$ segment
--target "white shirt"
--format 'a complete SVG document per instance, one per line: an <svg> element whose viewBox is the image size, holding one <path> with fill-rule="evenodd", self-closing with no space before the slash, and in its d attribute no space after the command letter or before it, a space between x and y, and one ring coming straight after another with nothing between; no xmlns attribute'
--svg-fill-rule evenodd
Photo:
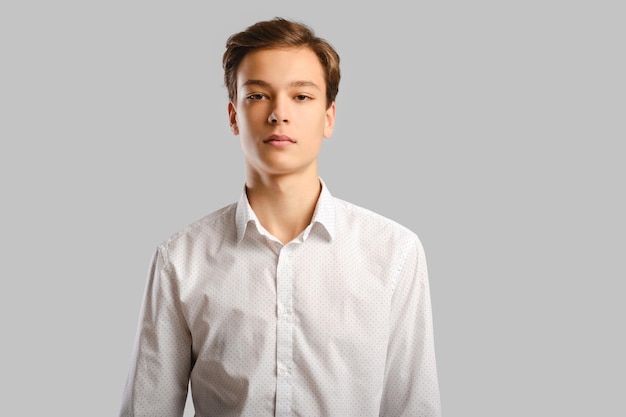
<svg viewBox="0 0 626 417"><path fill-rule="evenodd" d="M124 393L121 416L182 417L189 381L197 417L222 416L306 416L354 417L384 416L436 417L441 415L427 267L423 249L418 237L408 229L378 214L333 197L322 181L322 190L310 225L295 239L284 245L263 228L249 204L244 190L238 203L222 208L194 223L161 244L154 254L143 302L130 372Z"/></svg>

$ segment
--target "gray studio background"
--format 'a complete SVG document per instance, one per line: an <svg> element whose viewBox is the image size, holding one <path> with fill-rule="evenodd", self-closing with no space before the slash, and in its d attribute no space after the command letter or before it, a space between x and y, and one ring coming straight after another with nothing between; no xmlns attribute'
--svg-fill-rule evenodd
<svg viewBox="0 0 626 417"><path fill-rule="evenodd" d="M624 163L626 75L624 8L619 1L524 1L482 1L349 3L345 2L221 2L108 1L4 2L0 6L0 168L2 186L1 247L2 272L1 313L2 338L0 416L117 416L129 363L150 256L158 243L191 222L237 199L243 185L243 167L238 140L228 132L225 89L222 84L221 57L226 37L260 19L282 16L307 23L337 48L343 60L335 134L323 147L319 172L336 196L370 208L411 228L422 238L429 264L443 416L625 416L625 228Z"/></svg>

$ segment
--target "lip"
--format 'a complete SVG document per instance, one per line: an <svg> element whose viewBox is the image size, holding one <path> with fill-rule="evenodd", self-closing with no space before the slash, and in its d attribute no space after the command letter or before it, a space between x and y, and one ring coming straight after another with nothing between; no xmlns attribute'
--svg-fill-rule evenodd
<svg viewBox="0 0 626 417"><path fill-rule="evenodd" d="M263 140L263 143L269 144L270 145L279 147L286 146L296 143L296 141L290 137L286 135L282 135L274 134Z"/></svg>
<svg viewBox="0 0 626 417"><path fill-rule="evenodd" d="M294 140L290 137L286 135L273 134L267 138L263 141L265 143L277 141L280 142L286 142L295 143L295 140Z"/></svg>

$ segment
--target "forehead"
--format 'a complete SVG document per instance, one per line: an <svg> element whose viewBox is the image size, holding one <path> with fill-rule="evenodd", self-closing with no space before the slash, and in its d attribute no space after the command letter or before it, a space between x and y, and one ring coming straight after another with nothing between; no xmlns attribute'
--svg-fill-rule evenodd
<svg viewBox="0 0 626 417"><path fill-rule="evenodd" d="M302 81L310 81L321 86L325 85L324 71L321 62L315 53L308 46L298 48L291 48L261 49L248 53L241 62L237 71L237 86L243 86L248 80L261 80L271 85L277 86Z"/></svg>

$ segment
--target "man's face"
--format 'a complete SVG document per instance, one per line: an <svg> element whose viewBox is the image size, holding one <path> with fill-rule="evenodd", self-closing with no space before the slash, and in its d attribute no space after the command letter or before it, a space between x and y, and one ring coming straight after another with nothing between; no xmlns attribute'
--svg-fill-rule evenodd
<svg viewBox="0 0 626 417"><path fill-rule="evenodd" d="M237 71L237 98L227 106L232 130L235 135L239 135L246 162L247 169L253 174L264 175L282 175L296 173L317 172L317 157L323 140L332 134L335 116L335 103L327 108L325 79L322 66L314 52L308 48L289 48L287 49L267 49L251 52L244 57Z"/></svg>

